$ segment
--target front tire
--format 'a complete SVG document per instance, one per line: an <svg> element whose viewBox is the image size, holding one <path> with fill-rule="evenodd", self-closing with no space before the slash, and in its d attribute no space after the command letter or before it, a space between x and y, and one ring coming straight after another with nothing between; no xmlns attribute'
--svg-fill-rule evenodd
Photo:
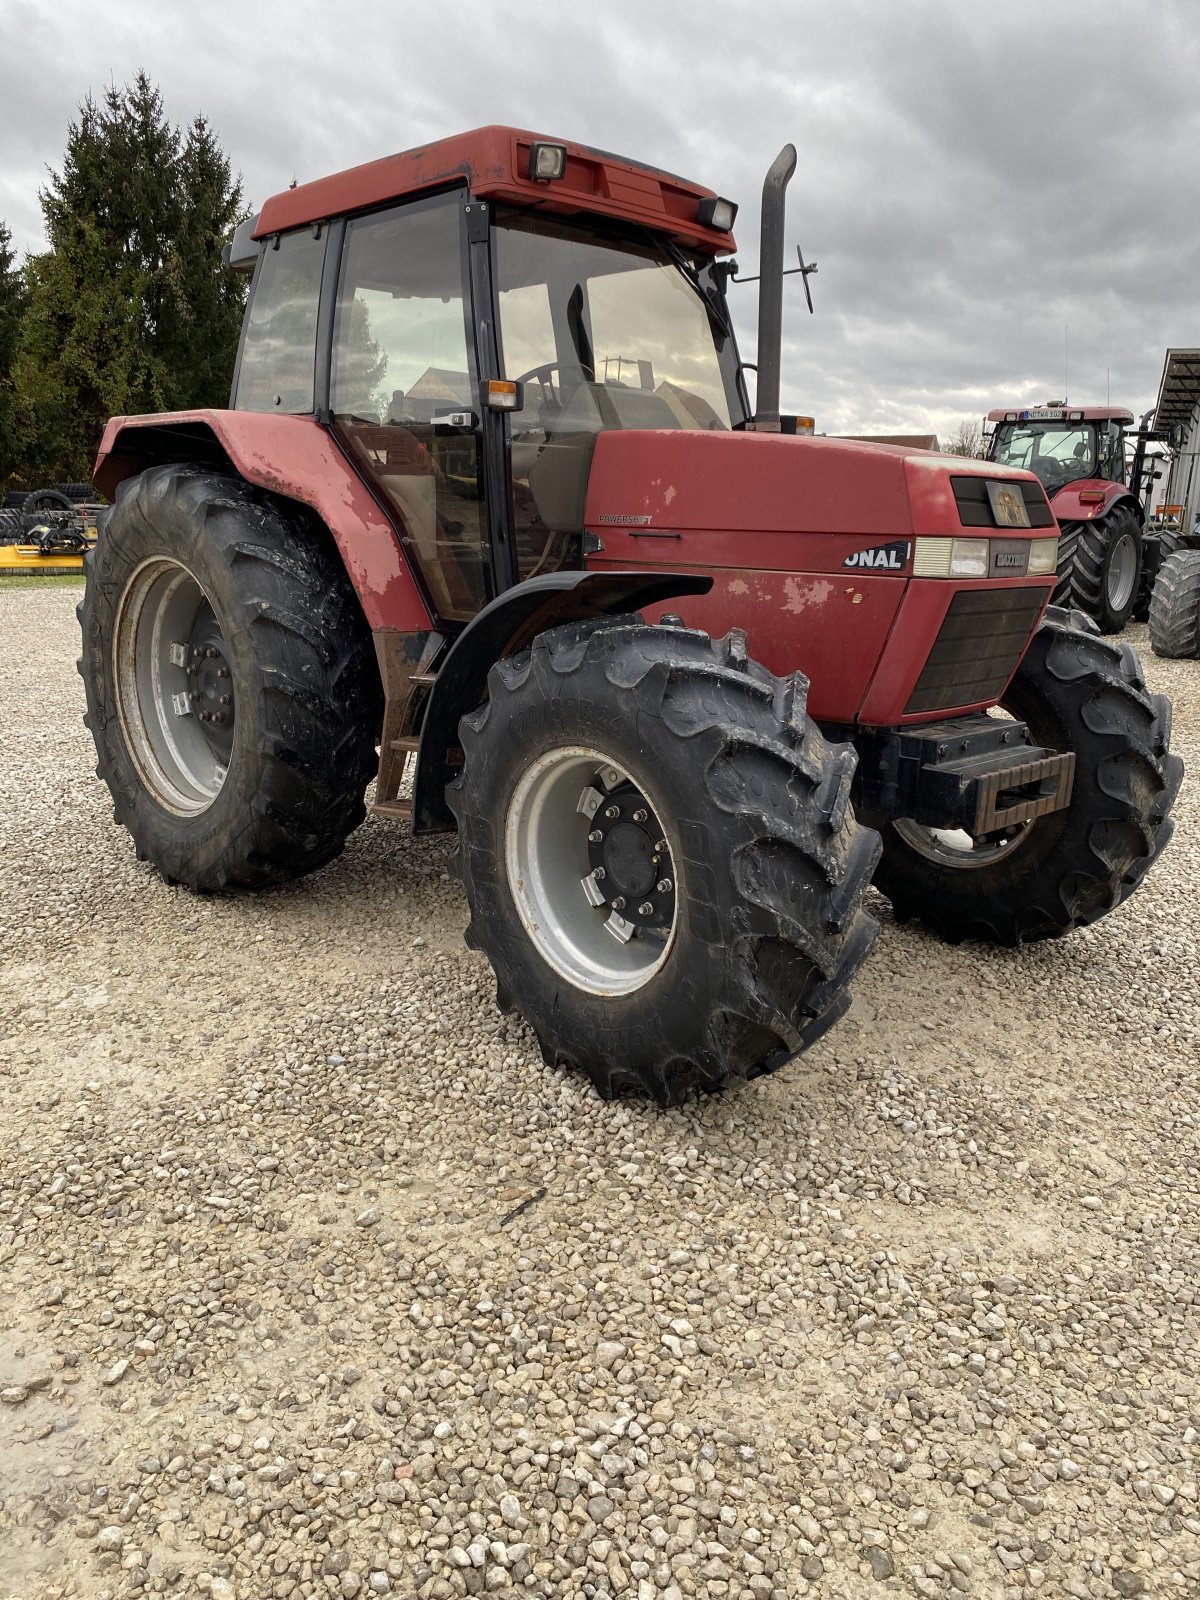
<svg viewBox="0 0 1200 1600"><path fill-rule="evenodd" d="M971 938L1006 946L1058 936L1096 921L1133 893L1173 833L1170 813L1182 776L1182 761L1168 752L1170 704L1164 697L1148 694L1136 654L1130 646L1114 646L1097 637L1083 617L1051 607L1033 639L1001 704L1027 725L1036 744L1076 755L1073 795L1068 807L1025 825L1008 839L979 840L957 852L930 829L922 846L915 825L892 820L882 825L883 856L874 882L892 902L898 920L920 919L951 943Z"/></svg>
<svg viewBox="0 0 1200 1600"><path fill-rule="evenodd" d="M275 885L315 870L336 856L364 815L363 795L374 768L381 697L368 629L342 565L309 513L231 477L190 466L157 466L122 484L87 561L86 591L79 607L88 725L97 747L97 773L112 791L116 821L129 830L139 857L152 861L166 879L199 890Z"/></svg>
<svg viewBox="0 0 1200 1600"><path fill-rule="evenodd" d="M1124 504L1092 522L1067 522L1061 525L1058 568L1059 580L1054 597L1055 605L1078 609L1093 619L1103 635L1121 631L1132 614L1138 596L1142 561L1141 527L1134 512Z"/></svg>
<svg viewBox="0 0 1200 1600"><path fill-rule="evenodd" d="M806 679L779 680L747 658L741 633L716 642L699 632L626 618L565 624L491 668L488 700L460 724L465 768L447 794L459 826L459 863L472 917L467 941L487 954L496 972L499 1002L520 1011L536 1031L546 1063L580 1066L604 1098L632 1088L672 1105L694 1088L713 1089L775 1068L814 1042L847 1009L849 983L878 931L860 905L878 853L878 838L856 823L848 798L856 758L848 746L829 745L805 713Z"/></svg>

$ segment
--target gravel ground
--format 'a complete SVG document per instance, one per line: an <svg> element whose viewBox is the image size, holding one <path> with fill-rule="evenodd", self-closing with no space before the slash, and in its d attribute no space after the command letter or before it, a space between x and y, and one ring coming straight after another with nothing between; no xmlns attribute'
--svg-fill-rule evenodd
<svg viewBox="0 0 1200 1600"><path fill-rule="evenodd" d="M396 824L368 823L338 863L306 882L256 898L196 898L161 883L114 827L81 720L72 591L0 592L0 799L0 1595L211 1595L212 1600L299 1596L794 1597L1200 1594L1200 1157L1197 789L1185 783L1175 841L1140 895L1092 931L1018 953L947 947L887 921L848 1018L801 1062L750 1088L664 1114L643 1103L600 1104L578 1078L545 1070L523 1024L495 1013L487 967L460 944L465 904L446 874L447 841L413 842ZM1200 774L1200 665L1158 663L1137 627L1152 685L1176 698L1175 744Z"/></svg>

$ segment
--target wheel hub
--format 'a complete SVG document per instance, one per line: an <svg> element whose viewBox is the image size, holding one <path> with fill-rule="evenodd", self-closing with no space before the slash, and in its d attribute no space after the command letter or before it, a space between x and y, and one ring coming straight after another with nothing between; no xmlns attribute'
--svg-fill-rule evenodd
<svg viewBox="0 0 1200 1600"><path fill-rule="evenodd" d="M595 907L614 911L635 933L664 936L673 923L675 908L674 874L663 830L642 792L628 779L602 796L592 815L587 847L593 888L585 885L585 891ZM586 810L597 791L590 785L581 798L581 809ZM619 937L629 937L615 926L611 930Z"/></svg>
<svg viewBox="0 0 1200 1600"><path fill-rule="evenodd" d="M185 650L188 702L192 712L204 726L204 733L209 746L227 765L232 750L235 709L231 677L223 634L211 607L205 604L197 618Z"/></svg>

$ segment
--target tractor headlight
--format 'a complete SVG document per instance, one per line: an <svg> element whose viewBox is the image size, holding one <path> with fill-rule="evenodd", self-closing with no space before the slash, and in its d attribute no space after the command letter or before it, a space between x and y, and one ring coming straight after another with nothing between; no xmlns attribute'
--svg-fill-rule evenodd
<svg viewBox="0 0 1200 1600"><path fill-rule="evenodd" d="M1055 574L1057 570L1058 552L1058 538L1033 539L1030 544L1027 571L1028 576Z"/></svg>
<svg viewBox="0 0 1200 1600"><path fill-rule="evenodd" d="M952 542L950 565L950 576L964 578L987 578L989 570L989 540L955 538Z"/></svg>
<svg viewBox="0 0 1200 1600"><path fill-rule="evenodd" d="M985 539L973 539L942 537L918 537L915 542L913 574L917 577L960 578L987 578L989 571L989 541Z"/></svg>

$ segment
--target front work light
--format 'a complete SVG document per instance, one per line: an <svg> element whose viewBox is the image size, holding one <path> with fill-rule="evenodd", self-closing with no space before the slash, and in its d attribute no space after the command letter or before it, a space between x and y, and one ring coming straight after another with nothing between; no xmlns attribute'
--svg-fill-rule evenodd
<svg viewBox="0 0 1200 1600"><path fill-rule="evenodd" d="M539 142L534 142L530 150L528 177L536 181L548 182L561 179L565 174L566 150L565 145Z"/></svg>
<svg viewBox="0 0 1200 1600"><path fill-rule="evenodd" d="M736 203L720 197L710 197L700 201L698 209L698 220L702 226L726 233L732 230L738 209Z"/></svg>

